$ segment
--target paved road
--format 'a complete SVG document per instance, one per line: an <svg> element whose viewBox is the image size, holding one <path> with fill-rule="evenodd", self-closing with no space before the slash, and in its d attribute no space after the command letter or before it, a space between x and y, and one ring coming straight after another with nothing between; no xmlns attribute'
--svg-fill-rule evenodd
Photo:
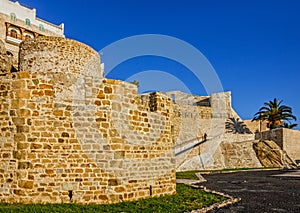
<svg viewBox="0 0 300 213"><path fill-rule="evenodd" d="M202 176L208 181L200 184L207 187L209 189L225 193L235 197L240 197L242 200L236 204L213 212L223 212L227 213L240 212L252 212L256 213L271 212L294 212L300 213L300 170L288 171L280 171L253 171L230 173L208 174Z"/></svg>

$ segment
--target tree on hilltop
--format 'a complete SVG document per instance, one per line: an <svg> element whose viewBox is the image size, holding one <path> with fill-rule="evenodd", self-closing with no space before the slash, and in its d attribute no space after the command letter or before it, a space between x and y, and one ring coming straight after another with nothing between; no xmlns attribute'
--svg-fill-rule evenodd
<svg viewBox="0 0 300 213"><path fill-rule="evenodd" d="M282 104L283 101L277 99L275 97L273 101L265 102L263 107L261 107L252 120L253 121L259 121L257 120L263 121L267 121L267 127L271 129L273 129L281 127L288 128L292 128L296 126L298 124L291 124L291 121L294 120L296 121L296 117L292 113L292 108L288 106Z"/></svg>

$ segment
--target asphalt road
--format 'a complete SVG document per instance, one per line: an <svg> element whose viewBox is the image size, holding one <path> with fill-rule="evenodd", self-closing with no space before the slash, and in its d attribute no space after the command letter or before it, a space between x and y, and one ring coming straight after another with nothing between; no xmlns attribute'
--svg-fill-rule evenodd
<svg viewBox="0 0 300 213"><path fill-rule="evenodd" d="M209 189L225 193L235 197L241 198L241 201L228 207L213 211L214 212L252 212L256 213L271 212L294 212L300 213L300 170L286 171L278 171L253 171L229 173L205 174L202 176L208 181L203 183L199 184L208 188Z"/></svg>

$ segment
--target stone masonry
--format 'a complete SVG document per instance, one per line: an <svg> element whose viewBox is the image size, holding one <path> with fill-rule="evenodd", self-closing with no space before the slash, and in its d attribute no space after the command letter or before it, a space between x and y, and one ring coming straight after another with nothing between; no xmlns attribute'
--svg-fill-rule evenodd
<svg viewBox="0 0 300 213"><path fill-rule="evenodd" d="M176 166L176 171L215 169L233 168L258 167L262 166L256 156L255 152L252 147L254 140L254 134L235 134L226 132L225 124L228 119L233 117L241 119L232 108L231 103L231 92L226 92L214 94L210 96L196 96L176 91L167 93L172 96L175 103L175 109L173 114L172 125L174 130L172 135L175 142ZM203 141L205 132L208 136L207 141Z"/></svg>
<svg viewBox="0 0 300 213"><path fill-rule="evenodd" d="M0 121L1 125L0 140L0 202L49 203L73 202L80 203L111 203L176 193L175 166L175 159L171 134L171 128L172 102L169 96L159 93L146 94L142 96L137 95L137 89L135 85L129 83L104 78L98 53L84 44L68 39L56 37L39 37L35 39L29 39L21 43L20 50L20 71L15 73L6 72L0 75Z"/></svg>
<svg viewBox="0 0 300 213"><path fill-rule="evenodd" d="M300 151L299 153L300 147L300 131L296 130L293 130L285 128L279 128L271 130L262 132L263 133L256 133L255 137L256 139L265 140L271 140L275 142L279 147L281 149L285 151L286 151L290 158L297 162L298 164L300 161Z"/></svg>
<svg viewBox="0 0 300 213"><path fill-rule="evenodd" d="M272 140L293 160L299 160L299 131L280 129L254 134L250 132L238 134L227 130L226 124L230 121L242 121L231 106L231 92L222 92L208 96L197 96L175 91L165 94L157 92L138 95L137 88L134 84L105 78L98 53L86 45L73 40L57 37L39 37L35 39L28 39L21 43L19 55L19 72L11 72L12 59L5 49L4 44L0 42L0 173L0 202L49 203L73 202L82 203L111 203L134 200L155 196L176 194L175 171L210 169L263 167L259 156L269 155L263 148L257 151L253 147L259 142L254 139ZM251 129L262 128L256 122ZM203 140L206 132L207 138Z"/></svg>

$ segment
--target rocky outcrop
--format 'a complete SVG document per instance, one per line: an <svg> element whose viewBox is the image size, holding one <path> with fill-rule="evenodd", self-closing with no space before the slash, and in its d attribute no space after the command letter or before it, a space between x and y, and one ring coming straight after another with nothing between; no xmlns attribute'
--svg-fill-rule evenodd
<svg viewBox="0 0 300 213"><path fill-rule="evenodd" d="M255 150L257 157L261 163L264 167L276 167L283 168L281 167L288 168L297 168L297 167L294 161L288 156L286 152L279 147L274 141L266 140L264 141L259 141L253 144L253 149Z"/></svg>

